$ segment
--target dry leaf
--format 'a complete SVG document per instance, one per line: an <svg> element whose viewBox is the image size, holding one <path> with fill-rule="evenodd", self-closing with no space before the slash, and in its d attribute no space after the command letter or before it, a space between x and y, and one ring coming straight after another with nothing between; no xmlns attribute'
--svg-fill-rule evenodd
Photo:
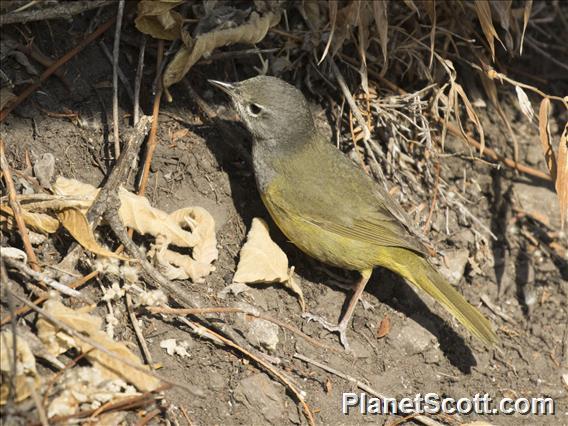
<svg viewBox="0 0 568 426"><path fill-rule="evenodd" d="M84 197L86 199L90 199L91 203L97 195L99 191L99 189L89 184L84 183L75 179L69 179L62 176L59 176L51 187L55 194L66 196ZM90 207L90 203L89 205L85 206L85 211Z"/></svg>
<svg viewBox="0 0 568 426"><path fill-rule="evenodd" d="M390 319L386 314L383 319L381 321L377 330L377 331L376 335L379 340L387 335L388 335L391 329L391 323Z"/></svg>
<svg viewBox="0 0 568 426"><path fill-rule="evenodd" d="M61 223L76 241L84 248L98 255L102 256L115 258L123 260L130 260L130 258L116 254L109 250L99 245L94 235L91 227L86 217L79 209L73 208L67 208L56 214Z"/></svg>
<svg viewBox="0 0 568 426"><path fill-rule="evenodd" d="M35 213L29 212L22 208L22 217L27 226L38 232L49 234L56 232L60 226L59 221L48 215L43 213ZM0 206L0 222L4 223L5 222L10 229L15 229L16 225L15 220L13 220L13 212L11 208L7 206Z"/></svg>
<svg viewBox="0 0 568 426"><path fill-rule="evenodd" d="M419 16L420 15L418 7L416 6L412 0L403 0L403 1L408 8L414 12Z"/></svg>
<svg viewBox="0 0 568 426"><path fill-rule="evenodd" d="M56 396L51 399L47 408L48 417L74 415L81 407L95 409L100 407L103 404L117 399L136 395L136 390L121 379L111 378L107 377L102 370L92 367L77 367L70 369L66 369L61 377L58 381L56 389L60 392ZM109 424L102 421L97 415L97 424Z"/></svg>
<svg viewBox="0 0 568 426"><path fill-rule="evenodd" d="M510 26L512 14L511 10L512 8L512 0L500 0L490 2L490 5L497 15L497 19L505 33L505 43L507 47L512 52L514 48L512 36L510 30Z"/></svg>
<svg viewBox="0 0 568 426"><path fill-rule="evenodd" d="M338 5L336 1L332 1L327 3L328 6L329 20L331 27L327 42L323 54L318 62L319 66L323 61L327 55L333 39L335 31L337 19Z"/></svg>
<svg viewBox="0 0 568 426"><path fill-rule="evenodd" d="M168 40L175 40L180 38L181 28L183 24L183 17L177 12L172 10L184 1L177 0L141 0L137 6L137 16L135 20L135 26L141 32L150 35L154 38Z"/></svg>
<svg viewBox="0 0 568 426"><path fill-rule="evenodd" d="M523 15L523 27L520 44L520 55L522 55L523 49L524 39L525 33L528 23L532 9L533 0L526 0L525 3Z"/></svg>
<svg viewBox="0 0 568 426"><path fill-rule="evenodd" d="M218 253L214 219L206 210L200 207L189 207L180 209L170 214L151 206L148 200L144 197L133 194L123 188L119 188L119 197L121 204L119 211L120 218L124 225L133 229L138 233L144 235L153 235L157 241L147 255L154 258L159 269L170 279L185 279L189 278L196 282L200 281L215 269L211 264L217 259ZM70 196L95 198L98 192L96 188L75 180L59 177L53 186L58 194ZM184 255L167 249L170 244L184 248L192 248L192 256ZM183 228L190 228L190 232Z"/></svg>
<svg viewBox="0 0 568 426"><path fill-rule="evenodd" d="M373 8L373 13L377 30L379 37L381 49L382 50L385 67L386 69L387 59L387 53L388 31L388 21L387 8L388 4L386 0L376 0L372 2Z"/></svg>
<svg viewBox="0 0 568 426"><path fill-rule="evenodd" d="M493 61L495 61L495 52L494 39L496 38L501 42L495 29L492 22L490 3L485 0L475 0L475 7L478 18L481 24L482 30L485 36L490 48L492 56Z"/></svg>
<svg viewBox="0 0 568 426"><path fill-rule="evenodd" d="M286 254L282 251L278 245L271 240L266 222L258 218L254 218L252 222L251 228L247 236L247 240L240 252L240 257L236 272L233 278L233 282L250 284L263 283L281 283L298 295L303 310L304 308L304 302L302 290L294 281L292 278L293 269L288 271L288 260Z"/></svg>
<svg viewBox="0 0 568 426"><path fill-rule="evenodd" d="M174 211L168 217L181 227L188 224L193 234L197 236L196 244L193 247L192 257L197 261L203 263L211 263L218 258L218 253L215 229L215 223L213 217L204 208L198 207L189 207Z"/></svg>
<svg viewBox="0 0 568 426"><path fill-rule="evenodd" d="M190 279L194 282L204 282L203 278L216 269L209 263L200 262L195 260L191 257L168 249L167 241L162 237L157 237L156 242L149 251L148 255L153 258L159 270L164 276L170 280L181 280Z"/></svg>
<svg viewBox="0 0 568 426"><path fill-rule="evenodd" d="M80 310L74 310L65 306L59 301L55 299L50 299L44 303L44 308L48 314L77 331L92 339L109 351L117 355L118 359L100 351L84 341L71 336L51 323L47 319L40 317L37 322L38 336L52 354L57 355L71 348L76 348L83 353L87 353L86 357L94 366L99 368L111 378L120 378L134 385L139 391L151 391L157 388L160 384L159 380L119 361L119 359L127 360L143 369L147 369L136 355L131 352L123 343L116 342L110 338L100 329L102 321L99 317L91 315Z"/></svg>
<svg viewBox="0 0 568 426"><path fill-rule="evenodd" d="M173 244L179 247L194 247L198 242L198 238L190 232L184 231L178 224L171 220L170 216L165 212L151 206L148 200L144 197L136 195L120 187L119 194L121 205L119 212L120 217L125 226L132 228L138 233L142 235L164 235Z"/></svg>
<svg viewBox="0 0 568 426"><path fill-rule="evenodd" d="M516 85L515 88L520 107L523 114L528 118L531 123L534 118L534 111L531 103L528 97L525 92L521 87Z"/></svg>
<svg viewBox="0 0 568 426"><path fill-rule="evenodd" d="M18 335L16 335L16 350L15 371L16 375L13 379L13 383L15 395L15 401L19 402L29 397L31 393L30 383L37 388L41 383L41 379L37 374L35 358L26 340ZM0 394L0 404L4 405L7 401L13 366L14 336L10 330L5 330L0 333L0 371L1 375Z"/></svg>
<svg viewBox="0 0 568 426"><path fill-rule="evenodd" d="M258 218L254 218L252 222L251 228L247 236L247 240L240 252L240 258L233 281L243 283L268 283L277 282L282 283L288 279L288 260L286 254L282 251L278 245L271 240L266 222Z"/></svg>
<svg viewBox="0 0 568 426"><path fill-rule="evenodd" d="M485 144L485 140L483 127L478 117L465 92L460 84L454 83L456 93L462 100L466 109L467 114L469 119L476 125L477 130L479 134L480 146L480 155L483 155ZM468 137L462 127L458 112L456 110L456 115L458 123L464 137Z"/></svg>
<svg viewBox="0 0 568 426"><path fill-rule="evenodd" d="M550 100L547 98L543 98L540 105L539 112L539 135L545 159L546 164L551 176L551 178L555 183L557 174L556 165L556 160L553 148L552 148L550 131L549 126L549 118Z"/></svg>
<svg viewBox="0 0 568 426"><path fill-rule="evenodd" d="M198 36L190 49L185 45L183 45L169 64L164 72L163 83L165 89L178 82L184 77L195 63L203 56L209 54L216 48L236 43L253 44L260 42L266 36L268 29L276 25L280 20L280 14L276 14L269 12L261 18L256 12L252 12L248 22L246 24L233 28L228 28L209 32Z"/></svg>

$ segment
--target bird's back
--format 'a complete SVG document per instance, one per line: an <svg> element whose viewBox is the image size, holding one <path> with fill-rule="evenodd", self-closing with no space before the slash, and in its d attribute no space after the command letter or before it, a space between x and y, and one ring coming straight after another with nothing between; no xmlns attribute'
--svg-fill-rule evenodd
<svg viewBox="0 0 568 426"><path fill-rule="evenodd" d="M271 176L259 185L262 198L273 219L290 240L308 254L324 262L343 268L359 270L371 268L380 264L377 251L382 247L399 247L422 253L424 249L420 242L411 235L405 223L404 213L392 198L348 159L318 134L313 142L273 159L265 151L262 156L265 162L263 171L255 170L256 175Z"/></svg>

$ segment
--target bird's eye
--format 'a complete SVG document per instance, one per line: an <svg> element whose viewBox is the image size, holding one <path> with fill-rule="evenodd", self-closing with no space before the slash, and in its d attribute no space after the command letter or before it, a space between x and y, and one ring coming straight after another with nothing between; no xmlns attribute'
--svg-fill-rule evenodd
<svg viewBox="0 0 568 426"><path fill-rule="evenodd" d="M255 103L251 103L247 105L247 109L250 115L254 116L258 116L261 112L262 111L262 107L259 105Z"/></svg>

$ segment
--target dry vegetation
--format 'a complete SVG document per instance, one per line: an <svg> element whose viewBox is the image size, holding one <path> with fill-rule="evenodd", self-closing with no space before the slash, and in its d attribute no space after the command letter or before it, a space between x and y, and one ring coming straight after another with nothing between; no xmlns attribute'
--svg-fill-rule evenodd
<svg viewBox="0 0 568 426"><path fill-rule="evenodd" d="M2 226L1 391L2 417L12 424L55 424L81 420L101 424L169 422L219 423L219 418L186 413L192 404L170 403L170 392L196 395L195 387L162 372L152 355L157 350L185 359L189 350L184 342L164 340L147 348L148 324L175 325L213 352L225 353L252 365L286 387L302 415L290 423L319 423L313 398L299 386L305 370L314 366L277 347L278 337L260 339L223 319L240 314L261 322L277 336L280 328L322 351L337 352L280 316L234 302L245 283L279 282L297 295L303 310L305 299L283 250L270 240L265 223L257 222L237 265L233 265L249 224L240 218L223 229L209 209L182 203L170 214L155 201L158 180L154 156L189 138L197 124L212 123L227 150L246 163L251 160L245 148L231 141L244 132L228 122L207 93L205 78L242 79L259 74L275 75L295 84L327 113L322 128L348 156L395 195L439 253L448 245L469 250L465 258L470 277L484 275L492 249L500 242L511 252L546 258L555 267L540 279L539 304L555 299L556 319L567 318L568 127L567 65L568 9L562 1L267 1L44 1L17 0L1 2L1 133L2 191L0 221ZM43 85L54 84L70 92L89 77L65 70L78 66L89 47L107 56L107 84L108 128L97 134L102 143L83 151L102 173L102 178L76 179L82 172L66 174L60 162L73 138L50 150L18 141L18 126L36 127L35 119L25 121L30 108L55 123L61 119L82 130L90 128L79 109L57 108L41 100ZM522 345L534 331L514 328L527 320L522 312L535 306L536 293L519 291L511 297L521 306L513 319L498 302L506 293L498 276L482 300L510 350ZM490 199L480 186L484 174L535 185L534 197L555 188L554 211L543 201L540 209L505 206L512 197ZM568 387L568 332L566 325L551 323L557 340L545 344L558 369L556 385ZM183 280L212 286L229 284L235 298L195 296L184 291ZM388 421L459 424L463 419L417 415ZM62 36L57 24L73 29L73 43L63 50L55 44ZM172 111L169 105L187 97L194 119ZM217 198L221 165L204 178ZM379 340L388 335L392 326L386 313L375 334ZM503 212L509 235L491 221ZM161 173L174 177L159 189L169 190L177 172L165 167ZM451 240L467 227L472 241ZM536 146L544 162L526 160ZM495 361L510 365L507 356L493 354ZM86 162L71 158L80 170ZM170 129L169 119L183 126ZM83 62L85 68L103 65ZM227 284L221 273L231 273ZM566 390L557 397L566 402Z"/></svg>

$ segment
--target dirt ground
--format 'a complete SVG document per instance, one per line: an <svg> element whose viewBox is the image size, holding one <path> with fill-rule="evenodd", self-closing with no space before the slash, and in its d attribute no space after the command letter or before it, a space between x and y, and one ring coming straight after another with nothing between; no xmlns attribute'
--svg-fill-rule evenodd
<svg viewBox="0 0 568 426"><path fill-rule="evenodd" d="M566 238L559 237L558 201L552 185L482 159L459 139L448 136L444 152L437 156L446 193L452 193L466 208L434 210L429 238L441 254L435 262L451 274L459 291L492 321L502 342L490 350L471 337L441 307L390 272L376 269L347 332L354 353L343 352L336 336L325 331L317 323L304 321L296 296L278 285L252 286L242 293L221 298L220 292L231 284L239 255L254 216L267 220L272 236L288 256L306 298L307 310L335 321L340 315L348 292L337 287L335 274L352 281L354 275L330 269L308 258L281 235L264 208L256 190L252 168L232 145L250 149L250 139L235 136L232 140L202 114L182 85L173 86L174 103L163 103L158 134L159 143L153 160L147 194L152 204L168 212L186 206L204 206L215 218L220 255L215 270L203 283L177 282L176 286L205 306L234 306L245 303L298 328L337 351L329 351L313 345L280 327L273 355L280 360L279 368L302 390L319 424L413 423L412 418L384 415L341 414L342 393L362 391L355 384L294 357L294 353L308 357L361 381L382 394L398 398L434 392L442 396L458 398L488 393L493 399L547 397L555 399L556 415L540 417L530 415L466 416L432 416L439 421L457 424L483 420L496 425L568 424L568 390L561 376L568 373L568 261L548 245L555 237L565 251ZM235 351L190 333L186 326L174 319L147 314L139 316L147 343L161 376L190 385L194 393L175 387L164 392L164 404L170 404L181 424L186 424L177 407L183 407L193 424L305 424L306 420L293 397L263 370ZM31 98L13 112L0 127L12 168L23 170L26 151L34 159L47 152L55 155L57 174L100 186L110 169L108 138L111 106L111 66L95 42L66 66L66 79L73 84L70 92L55 78L51 78ZM255 57L238 60L198 64L191 72L190 83L221 116L234 117L224 97L207 85L206 78L234 81L254 75ZM525 119L511 94L504 110L519 141L520 161L546 172L536 126ZM65 29L39 24L31 29L40 48L56 58L74 44L74 33L80 34L85 23L78 19ZM416 171L415 182L394 180L392 170L386 174L390 186L408 192L423 205L404 205L418 222L428 215L433 185ZM489 106L479 109L488 144L510 155L512 146L497 114ZM36 248L42 262L55 264L67 251L72 239L60 235ZM124 304L116 303L114 313L121 323L116 327L116 340L127 341L136 353L140 352ZM326 101L305 91L319 119L330 133L335 126L326 115ZM169 356L159 342L172 338L187 342L188 357ZM251 322L235 314L209 316L227 322L246 336ZM149 113L151 73L143 80L143 107ZM99 284L92 284L81 290L97 301L101 295ZM17 236L3 233L2 245L21 246ZM25 424L38 421L32 410L12 422ZM68 110L80 113L81 122L53 114ZM391 320L387 335L377 339L379 324ZM558 139L563 123L552 119L551 131ZM34 314L20 318L20 325L33 328ZM128 99L120 96L123 117L130 109ZM98 230L101 239L113 240L107 227ZM129 412L123 421L134 425L136 412ZM124 70L134 70L132 57L125 58ZM105 315L107 306L101 302L96 312ZM341 137L349 142L348 128ZM427 160L418 158L412 168ZM550 226L536 219L545 217ZM243 127L229 120L229 126ZM3 303L2 316L8 311Z"/></svg>

